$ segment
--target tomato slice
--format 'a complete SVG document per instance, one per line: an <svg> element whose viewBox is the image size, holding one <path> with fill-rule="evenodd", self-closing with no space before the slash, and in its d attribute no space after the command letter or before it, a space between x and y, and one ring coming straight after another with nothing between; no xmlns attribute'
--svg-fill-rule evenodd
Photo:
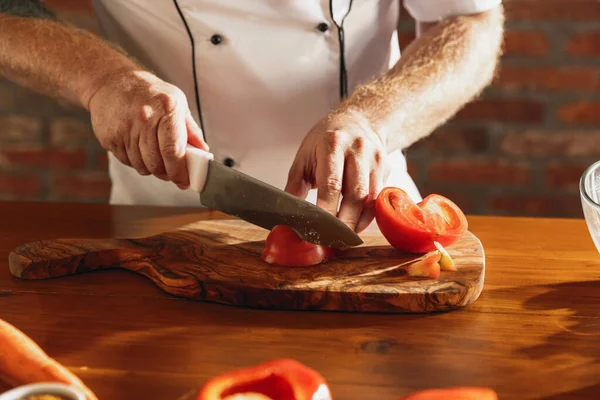
<svg viewBox="0 0 600 400"><path fill-rule="evenodd" d="M439 278L441 270L439 262L441 257L441 253L436 252L428 254L424 259L415 262L407 267L407 271L408 275L415 277L423 277L428 278L435 279Z"/></svg>
<svg viewBox="0 0 600 400"><path fill-rule="evenodd" d="M398 400L499 400L496 392L489 388L483 387L452 387L450 388L427 389L413 393Z"/></svg>
<svg viewBox="0 0 600 400"><path fill-rule="evenodd" d="M334 256L334 249L330 247L317 245L303 241L296 233L293 229L283 225L280 225L273 228L266 239L265 248L262 253L261 257L265 262L276 265L288 267L303 267L315 265L321 263Z"/></svg>
<svg viewBox="0 0 600 400"><path fill-rule="evenodd" d="M436 194L432 194L416 204L404 190L394 187L386 187L381 191L376 200L375 209L375 219L380 230L389 243L398 250L414 253L424 253L436 250L435 241L444 246L451 245L459 239L468 228L467 220L463 212L455 203L443 196Z"/></svg>

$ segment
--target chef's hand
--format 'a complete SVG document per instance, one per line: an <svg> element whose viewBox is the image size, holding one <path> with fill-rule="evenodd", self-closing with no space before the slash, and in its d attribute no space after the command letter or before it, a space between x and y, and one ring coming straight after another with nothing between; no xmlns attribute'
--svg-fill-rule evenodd
<svg viewBox="0 0 600 400"><path fill-rule="evenodd" d="M347 111L342 113L325 118L312 128L301 144L289 173L286 191L299 197L306 198L309 189L317 189L317 205L335 215L357 232L364 230L373 220L375 199L382 188L388 172L384 170L386 153L383 141L371 127L368 121L357 112ZM340 194L342 199L338 212Z"/></svg>
<svg viewBox="0 0 600 400"><path fill-rule="evenodd" d="M159 79L150 73L142 71L128 71L111 76L91 97L89 105L93 130L102 147L113 153L120 162L135 169L141 175L154 175L162 180L175 182L182 190L189 186L189 178L185 157L185 148L187 143L204 150L209 150L202 137L202 132L191 116L186 97L180 89Z"/></svg>

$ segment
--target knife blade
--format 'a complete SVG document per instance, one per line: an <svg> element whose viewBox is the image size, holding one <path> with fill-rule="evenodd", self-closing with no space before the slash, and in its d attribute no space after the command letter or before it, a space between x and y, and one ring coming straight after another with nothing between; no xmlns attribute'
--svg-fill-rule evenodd
<svg viewBox="0 0 600 400"><path fill-rule="evenodd" d="M189 145L186 150L186 158L190 181L190 187L199 194L200 202L205 206L238 218L265 229L270 230L277 225L286 225L295 231L303 240L314 244L340 248L357 246L363 243L362 239L350 228L337 217L309 202L216 161L213 154Z"/></svg>

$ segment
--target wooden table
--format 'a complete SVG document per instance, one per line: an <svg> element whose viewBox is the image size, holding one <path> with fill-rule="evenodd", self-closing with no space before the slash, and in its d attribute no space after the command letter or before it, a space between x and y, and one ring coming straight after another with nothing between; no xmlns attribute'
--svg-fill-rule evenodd
<svg viewBox="0 0 600 400"><path fill-rule="evenodd" d="M114 270L44 281L22 281L10 276L7 263L9 250L31 240L62 237L140 237L160 232L203 218L220 218L218 214L195 209L138 207L111 207L103 205L27 203L0 203L0 317L22 329L53 357L79 375L101 399L131 399L174 400L218 373L280 357L292 357L320 371L327 378L336 400L366 399L391 400L420 389L439 386L478 385L493 387L503 400L530 399L600 399L600 257L593 245L583 220L536 219L495 217L469 217L470 229L482 240L487 256L486 282L481 298L467 308L443 314L413 315L379 315L321 312L285 312L244 309L178 299L165 294L145 278L126 271Z"/></svg>

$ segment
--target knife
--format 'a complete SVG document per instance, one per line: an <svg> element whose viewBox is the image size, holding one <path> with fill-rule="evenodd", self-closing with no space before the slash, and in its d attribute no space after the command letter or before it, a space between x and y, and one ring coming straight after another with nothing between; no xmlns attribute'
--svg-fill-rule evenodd
<svg viewBox="0 0 600 400"><path fill-rule="evenodd" d="M275 225L285 225L291 228L306 242L338 248L345 248L359 245L364 242L357 234L337 217L321 208L307 201L250 176L216 161L212 153L187 145L186 157L191 189L199 193L200 203L207 207L241 219L270 231Z"/></svg>

